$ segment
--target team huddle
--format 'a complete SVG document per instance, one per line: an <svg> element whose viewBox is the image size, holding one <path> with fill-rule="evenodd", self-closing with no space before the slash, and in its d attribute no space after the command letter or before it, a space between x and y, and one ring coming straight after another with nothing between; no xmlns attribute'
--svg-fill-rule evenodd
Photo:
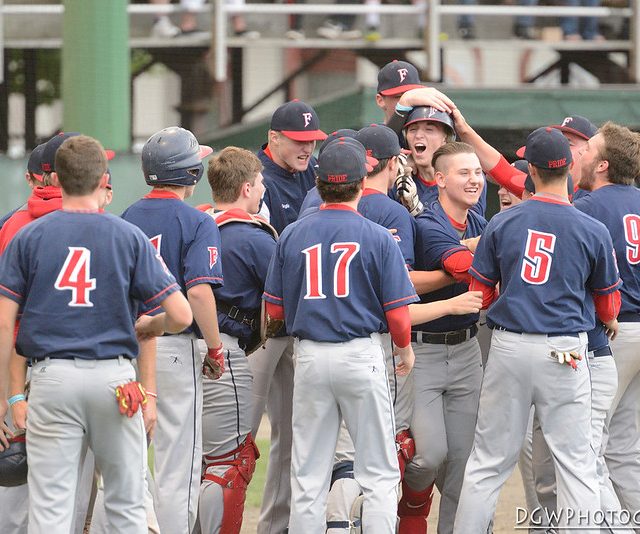
<svg viewBox="0 0 640 534"><path fill-rule="evenodd" d="M296 99L280 106L272 115L266 144L256 153L230 146L215 153L182 128L168 127L151 136L142 149L142 171L150 191L118 217L104 212L114 193L108 163L114 155L93 138L75 133L59 134L31 152L25 177L32 191L27 203L0 219L0 487L3 533L90 533L239 534L247 491L260 453L254 440L266 411L272 428L268 467L258 534L425 534L435 487L440 495L438 534L491 533L499 491L519 462L527 501L524 527L531 532L640 532L640 190L640 135L609 121L599 128L580 115L532 131L513 165L476 133L447 95L421 85L414 65L397 60L380 69L376 99L386 123L324 134L314 108ZM486 221L486 179L498 183L501 212ZM212 203L193 207L186 202L204 175L211 189Z"/></svg>

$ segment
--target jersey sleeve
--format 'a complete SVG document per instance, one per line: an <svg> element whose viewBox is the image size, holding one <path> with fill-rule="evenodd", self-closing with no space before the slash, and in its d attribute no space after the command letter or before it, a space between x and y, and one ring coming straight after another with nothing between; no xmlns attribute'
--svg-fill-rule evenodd
<svg viewBox="0 0 640 534"><path fill-rule="evenodd" d="M429 218L425 218L420 223L421 241L423 250L418 252L422 254L422 259L426 270L434 270L443 269L444 262L450 255L460 251L466 251L469 249L464 246L440 224L436 221Z"/></svg>
<svg viewBox="0 0 640 534"><path fill-rule="evenodd" d="M476 249L471 267L469 269L470 276L474 278L486 286L491 287L495 286L498 282L500 278L499 266L498 266L496 253L495 240L492 230L493 225L489 223L482 235Z"/></svg>
<svg viewBox="0 0 640 534"><path fill-rule="evenodd" d="M282 241L279 241L270 262L265 282L265 289L263 294L263 298L265 301L276 305L283 306L283 286L282 277L283 269L281 255L281 245Z"/></svg>
<svg viewBox="0 0 640 534"><path fill-rule="evenodd" d="M262 287L264 287L269 267L276 248L276 241L266 232L262 232L260 236L252 242L252 268L256 279Z"/></svg>
<svg viewBox="0 0 640 534"><path fill-rule="evenodd" d="M223 280L221 258L221 239L217 226L211 217L205 216L198 226L192 240L188 243L184 259L184 279L187 290L191 287L198 284L210 284L215 288L223 285Z"/></svg>
<svg viewBox="0 0 640 534"><path fill-rule="evenodd" d="M25 269L23 267L24 258L23 253L22 241L17 237L9 243L7 248L0 258L0 295L4 296L20 304L22 304L26 289L27 278Z"/></svg>
<svg viewBox="0 0 640 534"><path fill-rule="evenodd" d="M162 301L172 293L180 290L179 286L173 276L166 267L161 258L141 230L136 237L136 248L135 269L131 284L131 293L133 297L142 302L145 310L152 311L159 306Z"/></svg>
<svg viewBox="0 0 640 534"><path fill-rule="evenodd" d="M524 191L524 186L526 174L509 164L507 160L502 156L496 166L488 172L498 185L505 188L508 191L519 198L521 198Z"/></svg>
<svg viewBox="0 0 640 534"><path fill-rule="evenodd" d="M387 311L419 301L419 299L411 282L399 248L390 235L384 237L381 260L382 264L381 280L382 286L381 291L383 310Z"/></svg>
<svg viewBox="0 0 640 534"><path fill-rule="evenodd" d="M622 282L620 279L616 261L615 253L609 232L603 226L602 238L595 248L594 264L589 278L587 282L587 286L594 295L605 295L614 292L621 286Z"/></svg>

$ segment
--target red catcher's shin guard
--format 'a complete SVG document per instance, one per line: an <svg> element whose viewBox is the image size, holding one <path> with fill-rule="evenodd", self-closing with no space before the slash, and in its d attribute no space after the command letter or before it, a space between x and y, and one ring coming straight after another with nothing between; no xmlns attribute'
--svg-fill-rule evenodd
<svg viewBox="0 0 640 534"><path fill-rule="evenodd" d="M400 475L401 480L403 481L406 464L412 460L415 454L415 442L409 429L407 429L397 433L395 437Z"/></svg>
<svg viewBox="0 0 640 534"><path fill-rule="evenodd" d="M402 489L402 497L398 505L398 511L399 523L398 534L427 534L427 519L430 509L432 501L433 484L422 491L413 491L403 480Z"/></svg>

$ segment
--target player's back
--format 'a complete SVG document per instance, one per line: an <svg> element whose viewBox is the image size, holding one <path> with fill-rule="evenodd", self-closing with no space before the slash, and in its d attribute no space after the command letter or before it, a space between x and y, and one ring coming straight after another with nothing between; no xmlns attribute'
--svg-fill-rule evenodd
<svg viewBox="0 0 640 534"><path fill-rule="evenodd" d="M145 283L153 285L158 293L176 281L169 275L158 278L158 265L151 248L143 233L130 224L115 216L103 213L86 213L58 210L31 223L21 230L10 244L6 254L18 254L23 268L29 268L26 287L20 292L26 296L22 304L23 313L17 344L19 354L35 357L49 356L58 357L103 358L121 354L130 357L136 357L138 349L132 325L140 304L154 296L141 290L140 280L146 277Z"/></svg>
<svg viewBox="0 0 640 534"><path fill-rule="evenodd" d="M620 314L620 318L624 320L627 315L637 317L640 312L640 191L632 185L609 185L600 188L579 200L574 202L576 208L600 221L607 227L612 238L621 279L623 283L620 289L622 302Z"/></svg>
<svg viewBox="0 0 640 534"><path fill-rule="evenodd" d="M137 226L147 235L155 249L159 252L168 268L183 289L188 288L192 280L185 278L185 273L189 268L187 257L191 248L195 246L199 235L205 227L207 234L214 233L219 243L219 233L217 227L210 216L190 206L171 193L161 192L153 192L126 209L121 218ZM217 263L219 250L211 250L212 263Z"/></svg>
<svg viewBox="0 0 640 534"><path fill-rule="evenodd" d="M414 254L415 224L414 219L402 205L392 200L385 194L372 189L365 189L363 195L358 204L358 211L366 218L380 225L389 230L394 230L395 234L393 236L400 248L406 264L412 266L414 262Z"/></svg>
<svg viewBox="0 0 640 534"><path fill-rule="evenodd" d="M536 196L527 202L495 215L489 223L478 246L470 272L481 280L500 283L500 295L489 309L488 316L489 322L511 331L533 333L577 332L590 331L594 326L595 311L591 293L608 289L618 279L613 262L612 245L606 229L600 222L580 212L567 202L540 196Z"/></svg>
<svg viewBox="0 0 640 534"><path fill-rule="evenodd" d="M283 298L288 331L294 336L318 341L339 342L367 336L372 333L386 330L384 307L396 298L409 281L400 250L387 230L365 218L350 208L335 205L328 208L324 207L289 226L281 236L275 259L282 266ZM406 304L415 300L415 294L407 295L403 293L401 299L407 298Z"/></svg>

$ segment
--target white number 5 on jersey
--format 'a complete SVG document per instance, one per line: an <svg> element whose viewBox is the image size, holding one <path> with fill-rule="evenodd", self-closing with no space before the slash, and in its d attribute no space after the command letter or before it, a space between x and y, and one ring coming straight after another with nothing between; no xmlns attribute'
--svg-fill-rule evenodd
<svg viewBox="0 0 640 534"><path fill-rule="evenodd" d="M58 276L54 285L55 289L60 290L71 290L71 300L68 305L76 307L93 307L93 303L90 300L90 292L96 289L96 282L95 278L91 278L90 271L91 251L84 247L68 247L69 251L64 264Z"/></svg>
<svg viewBox="0 0 640 534"><path fill-rule="evenodd" d="M521 277L525 282L535 285L540 285L545 284L548 280L553 257L552 256L555 248L556 236L552 234L529 229L521 271Z"/></svg>

